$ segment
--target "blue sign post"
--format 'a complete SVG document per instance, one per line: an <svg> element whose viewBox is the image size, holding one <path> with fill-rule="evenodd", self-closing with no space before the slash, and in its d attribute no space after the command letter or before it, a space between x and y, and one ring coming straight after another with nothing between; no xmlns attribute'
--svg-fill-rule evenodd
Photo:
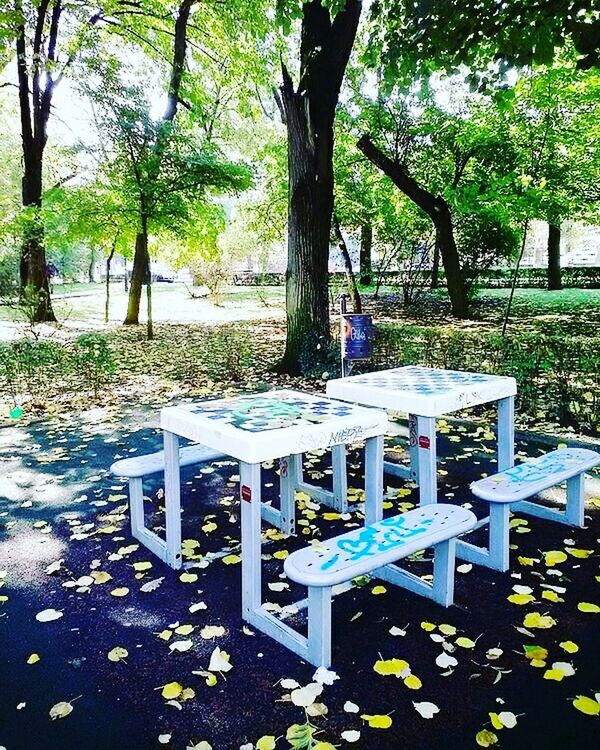
<svg viewBox="0 0 600 750"><path fill-rule="evenodd" d="M342 294L340 298L340 319L341 325L340 332L341 354L342 377L349 376L354 361L369 359L372 353L372 316L361 314L347 314L346 309L346 295Z"/></svg>

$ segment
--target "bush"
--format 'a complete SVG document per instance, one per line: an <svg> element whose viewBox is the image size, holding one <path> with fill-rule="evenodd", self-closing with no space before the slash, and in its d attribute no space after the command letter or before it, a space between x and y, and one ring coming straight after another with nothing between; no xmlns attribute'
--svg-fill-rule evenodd
<svg viewBox="0 0 600 750"><path fill-rule="evenodd" d="M73 353L76 373L81 377L87 388L92 390L96 399L99 395L100 389L108 383L114 374L116 367L112 352L109 346L107 337L98 333L90 333L79 336Z"/></svg>
<svg viewBox="0 0 600 750"><path fill-rule="evenodd" d="M595 289L600 288L600 267L585 267L563 267L562 272L563 287L568 288L574 288ZM477 283L478 288L506 288L511 286L513 272L513 268L504 267L487 269L478 274ZM235 285L248 286L252 285L269 286L285 285L285 274L244 272L234 274L233 281ZM547 288L547 268L534 268L522 267L519 271L517 288ZM403 273L396 271L382 271L383 285L400 286L403 280ZM430 270L417 270L412 272L419 278L419 283L428 283L431 274ZM344 272L332 272L330 276L330 282L339 279L343 284ZM440 284L445 286L445 277L441 268L440 275Z"/></svg>
<svg viewBox="0 0 600 750"><path fill-rule="evenodd" d="M224 330L212 332L207 338L206 354L203 363L208 373L213 380L225 380L238 381L242 379L245 371L251 364L251 347L246 331L237 331Z"/></svg>
<svg viewBox="0 0 600 750"><path fill-rule="evenodd" d="M0 344L0 393L8 395L13 402L32 401L35 405L56 399L67 391L80 392L84 390L92 391L95 398L99 395L100 390L111 378L115 371L115 362L106 337L102 334L93 333L80 336L75 343L63 343L25 339L20 341Z"/></svg>
<svg viewBox="0 0 600 750"><path fill-rule="evenodd" d="M19 285L18 270L18 257L17 253L0 251L0 299L10 300L17 294Z"/></svg>
<svg viewBox="0 0 600 750"><path fill-rule="evenodd" d="M531 420L544 419L590 434L600 432L600 337L557 335L550 336L534 332L504 337L494 333L453 331L443 327L433 327L382 325L377 329L370 369L374 370L411 364L511 376L516 378L518 386L517 407L521 415Z"/></svg>

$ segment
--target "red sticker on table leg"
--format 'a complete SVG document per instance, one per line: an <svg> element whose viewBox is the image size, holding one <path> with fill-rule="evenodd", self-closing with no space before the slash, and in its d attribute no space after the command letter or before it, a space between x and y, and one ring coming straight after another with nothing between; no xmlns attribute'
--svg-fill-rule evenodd
<svg viewBox="0 0 600 750"><path fill-rule="evenodd" d="M427 449L431 448L430 447L430 441L429 437L425 436L419 436L418 441L419 447Z"/></svg>
<svg viewBox="0 0 600 750"><path fill-rule="evenodd" d="M251 500L252 495L250 487L243 485L241 488L241 496L244 501L250 502Z"/></svg>

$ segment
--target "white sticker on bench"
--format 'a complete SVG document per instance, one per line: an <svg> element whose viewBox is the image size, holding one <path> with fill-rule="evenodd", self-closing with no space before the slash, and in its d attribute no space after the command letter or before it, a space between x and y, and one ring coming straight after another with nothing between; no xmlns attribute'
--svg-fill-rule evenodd
<svg viewBox="0 0 600 750"><path fill-rule="evenodd" d="M471 489L475 495L487 500L516 501L533 495L592 468L600 462L600 454L586 449L559 449L511 468L505 471L485 478L473 483Z"/></svg>

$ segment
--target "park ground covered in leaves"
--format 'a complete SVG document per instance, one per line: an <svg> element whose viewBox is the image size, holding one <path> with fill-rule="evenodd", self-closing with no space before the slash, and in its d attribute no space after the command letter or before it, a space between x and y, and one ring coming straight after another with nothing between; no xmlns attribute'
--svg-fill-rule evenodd
<svg viewBox="0 0 600 750"><path fill-rule="evenodd" d="M517 516L512 518L511 572L504 574L458 562L455 606L447 610L388 584L364 578L335 601L333 667L319 672L241 621L240 544L238 466L231 460L185 470L183 480L184 571L170 570L130 537L126 485L107 471L114 459L160 449L159 408L183 399L212 397L285 385L323 391L323 381L282 378L255 364L230 329L213 332L216 356L201 361L190 356L194 339L186 326L160 328L156 343L146 344L136 332L119 333L111 345L130 354L93 398L93 384L59 398L51 383L0 431L0 646L3 690L0 705L0 745L12 750L40 745L46 748L194 748L198 750L367 748L494 747L595 748L600 710L600 663L597 659L600 485L597 475L590 480L585 530ZM289 538L264 525L263 596L269 607L302 628L305 617L292 606L305 592L283 577L282 561L292 551L314 539L331 536L362 521L363 456L357 446L349 461L351 513L341 516L298 493L298 536ZM473 422L439 421L440 500L470 504L469 482L494 468L494 434L484 411ZM385 513L403 512L419 500L414 485L386 476ZM161 478L146 483L147 516L156 530L164 526ZM309 454L306 473L317 485L330 482L329 454ZM264 466L264 497L277 501L277 465ZM518 460L549 449L531 436L517 445ZM418 575L431 574L430 552L414 556L407 565ZM252 331L256 341L278 338L266 322ZM391 457L404 458L396 437L385 443ZM167 357L174 342L180 341L182 357ZM548 500L559 503L562 495L555 491Z"/></svg>

